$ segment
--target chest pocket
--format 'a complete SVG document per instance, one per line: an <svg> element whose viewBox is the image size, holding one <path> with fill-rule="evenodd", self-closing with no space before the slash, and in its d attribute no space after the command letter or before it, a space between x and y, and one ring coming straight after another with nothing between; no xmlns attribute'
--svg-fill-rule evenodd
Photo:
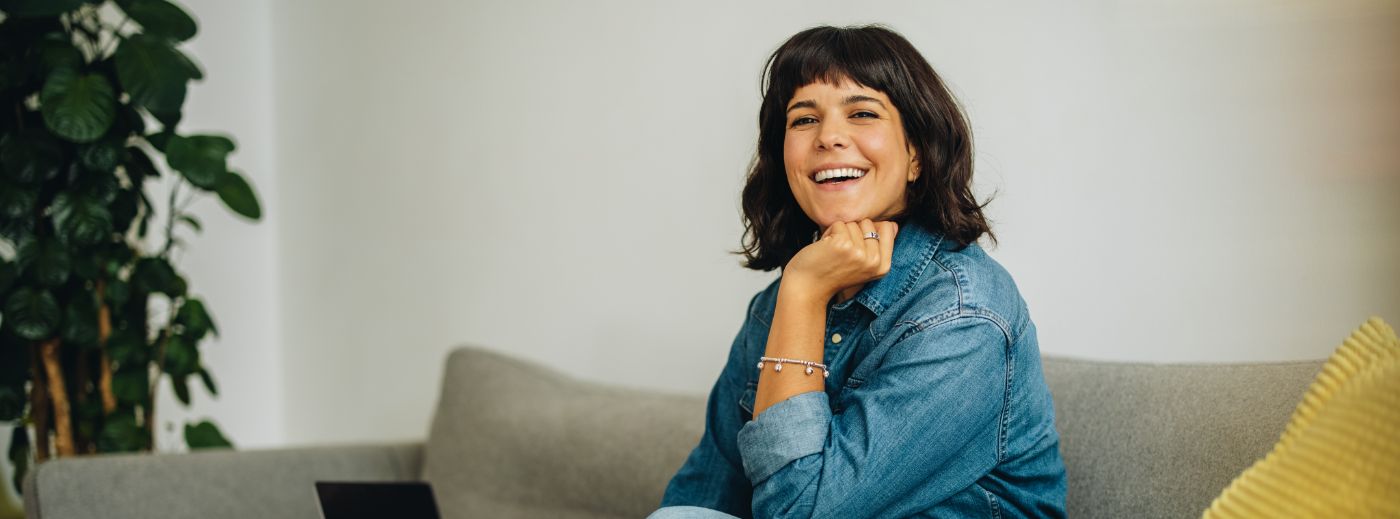
<svg viewBox="0 0 1400 519"><path fill-rule="evenodd" d="M740 413L744 423L752 420L756 395L757 381L746 383L745 388L740 397L738 403L740 409Z"/></svg>

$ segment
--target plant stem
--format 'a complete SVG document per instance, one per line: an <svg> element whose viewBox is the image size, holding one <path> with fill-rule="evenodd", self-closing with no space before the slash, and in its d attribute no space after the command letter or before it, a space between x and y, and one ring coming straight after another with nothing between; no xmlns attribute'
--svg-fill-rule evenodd
<svg viewBox="0 0 1400 519"><path fill-rule="evenodd" d="M116 402L112 386L112 370L107 345L111 332L111 310L105 300L105 293L106 283L105 278L99 278L96 287L96 296L99 305L98 316L98 342L101 355L100 362L99 389L101 396L104 416L112 414L116 407Z"/></svg>
<svg viewBox="0 0 1400 519"><path fill-rule="evenodd" d="M76 454L71 423L71 414L62 367L59 356L60 339L54 338L43 342L40 346L43 364L47 375L49 392L52 399L54 413L56 438L55 444L58 457L72 456Z"/></svg>
<svg viewBox="0 0 1400 519"><path fill-rule="evenodd" d="M166 243L160 255L161 258L167 258L174 244L173 233L174 224L177 219L179 210L176 205L177 195L180 187L184 182L181 180L177 180L176 184L172 187L168 204L169 212L166 228Z"/></svg>
<svg viewBox="0 0 1400 519"><path fill-rule="evenodd" d="M199 191L191 190L186 196L183 202L181 202L179 209L179 213L182 214L186 212L188 208L197 198Z"/></svg>
<svg viewBox="0 0 1400 519"><path fill-rule="evenodd" d="M49 421L50 410L48 390L40 357L39 349L32 341L28 346L30 355L32 386L30 393L31 399L31 408L30 412L34 427L34 437L32 442L36 464L47 460L50 454L49 431L50 426Z"/></svg>

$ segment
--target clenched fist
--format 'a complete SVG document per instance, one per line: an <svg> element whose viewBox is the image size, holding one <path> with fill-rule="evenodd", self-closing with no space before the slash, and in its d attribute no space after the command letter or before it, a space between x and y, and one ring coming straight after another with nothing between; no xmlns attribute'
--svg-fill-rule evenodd
<svg viewBox="0 0 1400 519"><path fill-rule="evenodd" d="M848 288L857 287L883 276L889 271L894 243L898 230L897 224L892 221L872 222L869 218L857 222L838 222L827 228L819 240L801 249L787 264L783 273L783 284L791 283L826 299ZM868 238L868 233L876 233L879 238Z"/></svg>

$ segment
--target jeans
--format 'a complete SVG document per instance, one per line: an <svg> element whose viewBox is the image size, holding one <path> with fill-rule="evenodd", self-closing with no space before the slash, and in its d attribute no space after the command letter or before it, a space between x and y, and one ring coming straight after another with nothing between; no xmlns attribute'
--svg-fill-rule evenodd
<svg viewBox="0 0 1400 519"><path fill-rule="evenodd" d="M738 519L734 516L718 511L700 507L690 506L669 506L657 510L647 517L647 519Z"/></svg>

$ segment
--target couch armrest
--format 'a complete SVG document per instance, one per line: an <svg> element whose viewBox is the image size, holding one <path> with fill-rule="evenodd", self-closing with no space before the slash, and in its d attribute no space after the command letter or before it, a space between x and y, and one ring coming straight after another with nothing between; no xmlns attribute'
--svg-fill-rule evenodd
<svg viewBox="0 0 1400 519"><path fill-rule="evenodd" d="M106 518L195 517L209 519L253 517L263 519L318 517L318 507L313 483L319 480L360 481L396 481L421 479L422 443L323 447L244 451L213 450L182 454L136 454L102 455L58 459L39 464L26 476L24 498L28 518Z"/></svg>

